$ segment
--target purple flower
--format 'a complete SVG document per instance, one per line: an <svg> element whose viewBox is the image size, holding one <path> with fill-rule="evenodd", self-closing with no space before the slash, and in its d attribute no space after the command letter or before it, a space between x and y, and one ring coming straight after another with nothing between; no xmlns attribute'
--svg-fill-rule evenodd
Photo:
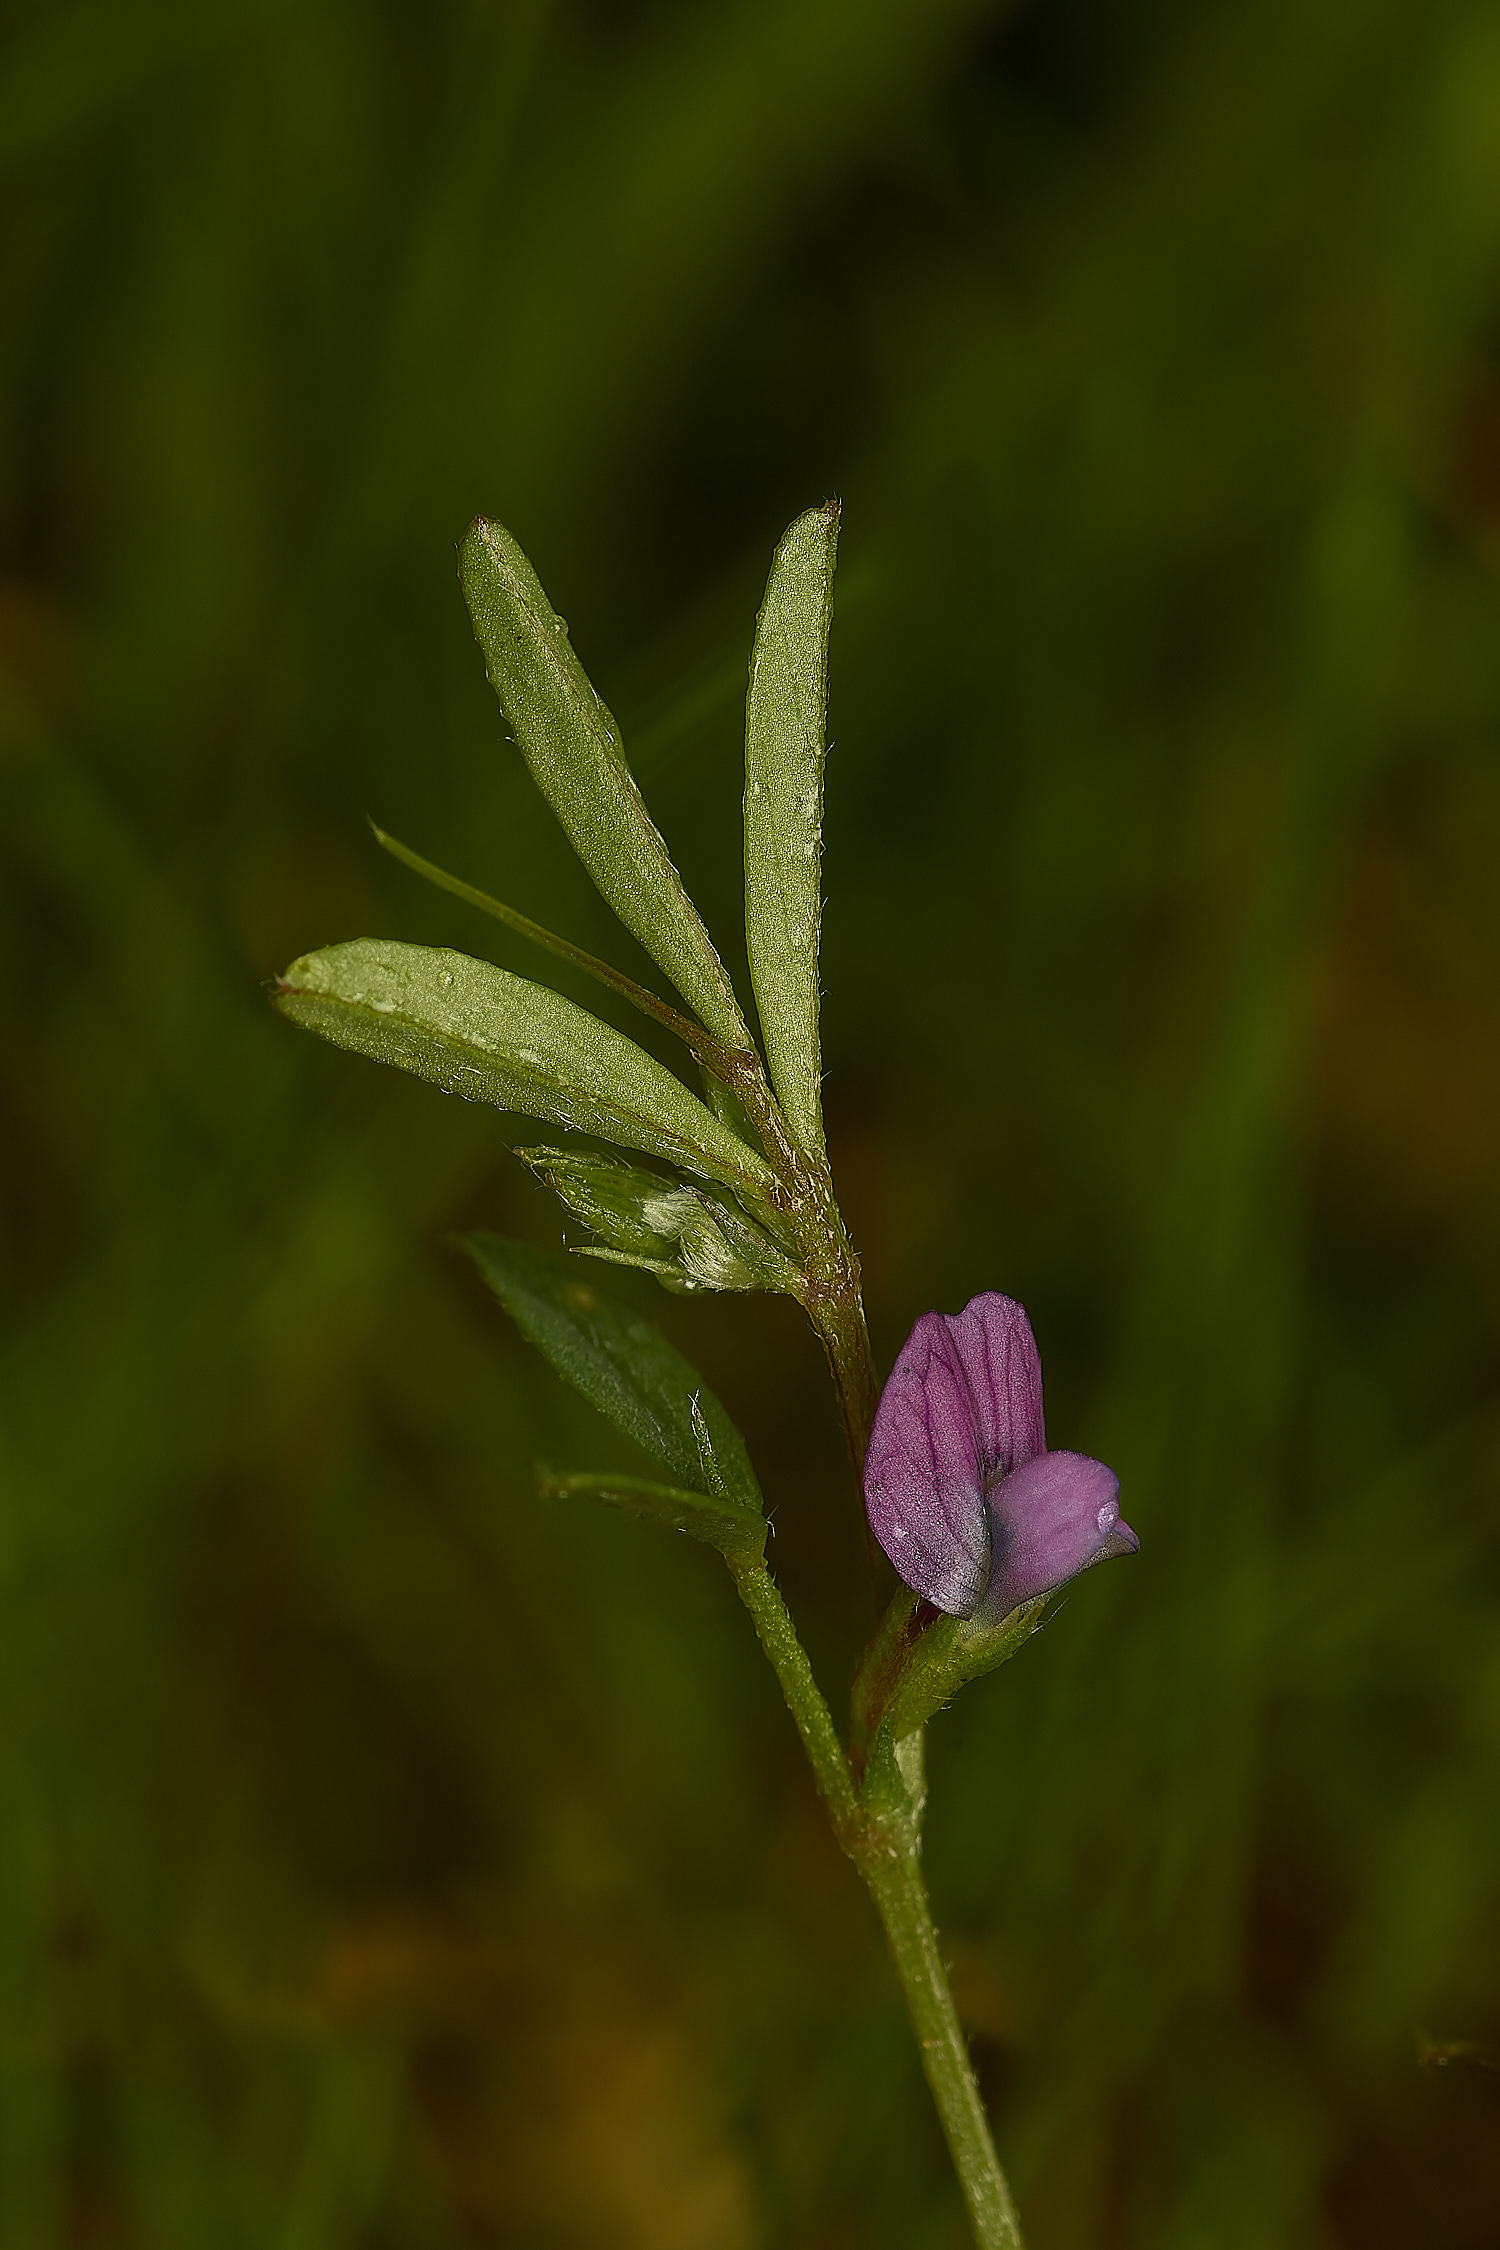
<svg viewBox="0 0 1500 2250"><path fill-rule="evenodd" d="M893 1369L876 1410L864 1475L867 1512L876 1537L904 1581L947 1614L996 1621L1020 1604L1050 1591L1097 1561L1138 1550L1138 1538L1119 1517L1118 1478L1104 1465L1075 1453L1046 1451L1040 1359L1026 1313L1014 1299L992 1292L975 1297L958 1317L929 1312L919 1318Z"/></svg>

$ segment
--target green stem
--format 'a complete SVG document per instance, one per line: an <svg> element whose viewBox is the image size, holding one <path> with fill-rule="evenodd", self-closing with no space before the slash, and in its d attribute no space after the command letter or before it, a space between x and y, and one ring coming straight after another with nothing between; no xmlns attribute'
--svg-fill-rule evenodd
<svg viewBox="0 0 1500 2250"><path fill-rule="evenodd" d="M807 1752L839 1842L858 1869L880 1913L919 2044L919 2051L966 2202L978 2250L1022 2250L1018 2220L998 2159L940 1956L919 1860L918 1816L891 1750L880 1763L876 1787L863 1798L783 1599L764 1563L730 1558L730 1571L778 1678Z"/></svg>
<svg viewBox="0 0 1500 2250"><path fill-rule="evenodd" d="M806 1151L793 1141L757 1054L736 1054L726 1082L743 1109L780 1183L779 1203L796 1238L806 1283L805 1308L826 1349L855 1473L860 1475L878 1394L860 1288L860 1267L839 1209L826 1156Z"/></svg>
<svg viewBox="0 0 1500 2250"><path fill-rule="evenodd" d="M856 1834L864 1823L850 1765L787 1608L764 1562L725 1556L735 1585L753 1620L758 1637L778 1677L841 1845L857 1861Z"/></svg>
<svg viewBox="0 0 1500 2250"><path fill-rule="evenodd" d="M864 1879L880 1914L918 2041L920 2056L967 2205L978 2250L1022 2250L1018 2218L998 2159L940 1956L919 1860L920 1780L909 1763L915 1802L885 1728L862 1795L785 1604L762 1559L725 1558L784 1692L841 1845ZM777 1174L786 1214L798 1238L807 1285L805 1306L825 1348L856 1477L860 1479L878 1393L862 1302L858 1261L843 1224L826 1161L813 1161L794 1145L756 1058L732 1082ZM864 1527L873 1587L877 1584L877 1552L866 1520ZM920 1757L920 1734L911 1747Z"/></svg>
<svg viewBox="0 0 1500 2250"><path fill-rule="evenodd" d="M980 2250L1021 2250L1022 2239L1014 2204L995 2150L985 2110L938 1949L937 1937L920 1865L916 1817L908 1799L868 1822L870 1841L856 1862L880 1912L918 2042L923 2069L934 2098Z"/></svg>
<svg viewBox="0 0 1500 2250"><path fill-rule="evenodd" d="M835 1267L826 1280L815 1281L805 1305L826 1352L847 1444L857 1479L861 1477L879 1390L875 1377L859 1284L858 1269L849 1251L846 1261Z"/></svg>
<svg viewBox="0 0 1500 2250"><path fill-rule="evenodd" d="M793 1140L757 1054L736 1056L729 1084L777 1177L777 1204L796 1243L804 1279L802 1303L825 1351L856 1481L861 1480L870 1431L879 1396L862 1299L859 1263L839 1209L826 1156L801 1149ZM861 1506L860 1519L875 1606L880 1609L880 1553Z"/></svg>

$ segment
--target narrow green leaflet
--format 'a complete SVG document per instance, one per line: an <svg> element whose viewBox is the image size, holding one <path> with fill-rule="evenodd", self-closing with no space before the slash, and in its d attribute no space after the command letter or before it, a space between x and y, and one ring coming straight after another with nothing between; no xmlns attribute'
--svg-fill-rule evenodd
<svg viewBox="0 0 1500 2250"><path fill-rule="evenodd" d="M543 987L460 953L380 940L360 940L303 956L280 979L276 1004L291 1019L337 1044L408 1070L451 1093L568 1126L671 1160L683 1168L756 1191L771 1181L769 1167L653 1057L575 1004Z"/></svg>
<svg viewBox="0 0 1500 2250"><path fill-rule="evenodd" d="M693 1537L743 1561L755 1561L763 1555L769 1526L763 1516L751 1514L745 1507L710 1496L666 1486L632 1476L595 1472L563 1474L543 1470L538 1477L543 1498L584 1497Z"/></svg>
<svg viewBox="0 0 1500 2250"><path fill-rule="evenodd" d="M533 777L602 895L717 1039L742 1051L752 1044L727 974L648 813L624 756L618 724L593 688L522 549L502 525L478 517L463 541L460 567L463 590L492 684Z"/></svg>
<svg viewBox="0 0 1500 2250"><path fill-rule="evenodd" d="M771 1079L794 1138L811 1155L823 1153L819 1027L819 954L827 661L839 514L836 502L794 521L778 545L757 622L747 699L744 827L747 942L751 975Z"/></svg>
<svg viewBox="0 0 1500 2250"><path fill-rule="evenodd" d="M487 1232L465 1242L485 1280L524 1333L573 1387L664 1466L684 1488L760 1516L762 1496L743 1441L731 1419L698 1374L655 1327L582 1278L572 1260Z"/></svg>

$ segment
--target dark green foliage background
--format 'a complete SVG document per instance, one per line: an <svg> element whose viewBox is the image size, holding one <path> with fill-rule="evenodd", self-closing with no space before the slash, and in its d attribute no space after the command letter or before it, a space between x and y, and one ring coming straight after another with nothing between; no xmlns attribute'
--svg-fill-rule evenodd
<svg viewBox="0 0 1500 2250"><path fill-rule="evenodd" d="M559 1217L484 1114L299 1037L267 1008L263 981L308 946L367 933L457 943L536 975L543 962L375 852L363 818L636 969L507 746L454 581L454 545L476 508L505 517L565 616L726 957L735 959L739 732L750 625L775 536L833 489L845 500L829 769L826 1049L829 1132L884 1364L917 1313L998 1285L1028 1301L1046 1356L1051 1435L1117 1465L1142 1556L1079 1582L1039 1640L934 1725L928 1874L1034 2250L1483 2250L1500 2240L1500 883L1500 18L1486 0L1027 0L516 0L10 0L0 50L0 778L5 858L4 1345L0 1414L0 2231L5 2250L449 2250L955 2249L962 2217L871 1912L823 1828L791 1727L716 1557L617 1517L535 1499L531 1465L640 1467L523 1346L444 1238L476 1224L555 1242ZM627 1281L741 1419L776 1518L775 1562L832 1693L869 1627L856 1515L816 1346L786 1301L679 1302Z"/></svg>

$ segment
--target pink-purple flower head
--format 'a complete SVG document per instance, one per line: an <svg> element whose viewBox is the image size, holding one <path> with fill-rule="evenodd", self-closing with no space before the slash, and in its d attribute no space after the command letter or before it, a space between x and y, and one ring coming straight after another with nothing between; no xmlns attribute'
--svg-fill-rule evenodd
<svg viewBox="0 0 1500 2250"><path fill-rule="evenodd" d="M975 1297L957 1317L930 1312L919 1318L893 1369L876 1411L865 1467L865 1501L873 1532L903 1580L949 1616L995 1621L1106 1557L1138 1551L1138 1538L1120 1518L1117 1477L1105 1465L1075 1453L1046 1451L1040 1358L1025 1311L1014 1299L992 1292Z"/></svg>

